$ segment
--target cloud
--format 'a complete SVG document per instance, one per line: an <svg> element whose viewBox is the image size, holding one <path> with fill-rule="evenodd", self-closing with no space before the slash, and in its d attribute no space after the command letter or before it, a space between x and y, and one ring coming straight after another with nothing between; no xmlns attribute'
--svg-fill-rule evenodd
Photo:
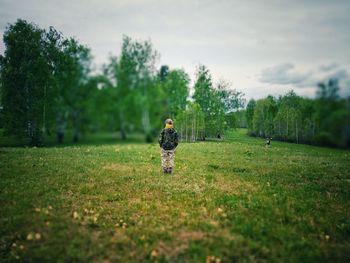
<svg viewBox="0 0 350 263"><path fill-rule="evenodd" d="M274 84L287 85L292 85L303 86L303 84L307 82L311 78L312 74L311 72L305 73L301 73L295 72L294 68L295 68L294 64L290 63L284 63L276 66L264 69L261 74L260 81L264 83Z"/></svg>
<svg viewBox="0 0 350 263"><path fill-rule="evenodd" d="M322 65L319 67L319 71L324 72L331 71L339 67L340 66L336 63L331 63L329 64Z"/></svg>
<svg viewBox="0 0 350 263"><path fill-rule="evenodd" d="M249 96L264 96L272 91L284 93L284 89L298 88L301 95L306 94L308 87L316 87L317 82L333 74L346 79L345 73L338 70L350 71L349 45L350 41L350 17L348 13L350 0L296 0L292 1L260 0L243 1L235 0L180 0L176 1L166 0L106 0L102 2L97 0L77 0L73 1L63 0L0 0L0 38L8 23L14 23L18 17L37 23L41 27L53 26L67 37L74 36L83 44L91 47L95 63L101 64L107 62L108 53L119 56L123 33L135 39L151 39L155 49L161 53L161 64L167 64L171 67L184 67L193 80L196 65L200 62L208 66L213 74L213 79L225 78ZM4 52L5 46L0 39L0 54ZM244 78L247 74L251 79ZM278 65L271 68L270 65Z"/></svg>
<svg viewBox="0 0 350 263"><path fill-rule="evenodd" d="M340 81L345 80L349 78L349 75L345 69L340 69L336 71L327 76L328 80L330 78L338 79Z"/></svg>
<svg viewBox="0 0 350 263"><path fill-rule="evenodd" d="M310 89L316 89L318 83L326 82L330 79L336 79L339 81L340 89L340 95L345 97L350 95L350 82L349 67L344 66L334 63L324 64L315 68L318 70L313 70L312 67L301 70L297 70L294 64L290 63L283 63L275 66L263 69L259 77L259 81L262 83L269 84L272 89L272 86L275 91L278 86L287 86L291 88L299 90L299 91L308 89L310 92Z"/></svg>
<svg viewBox="0 0 350 263"><path fill-rule="evenodd" d="M333 79L337 79L339 83L340 89L340 95L344 97L346 97L350 96L350 77L348 71L345 69L339 69L335 71L334 71L329 74L325 75L322 80L322 82L325 82L332 78Z"/></svg>

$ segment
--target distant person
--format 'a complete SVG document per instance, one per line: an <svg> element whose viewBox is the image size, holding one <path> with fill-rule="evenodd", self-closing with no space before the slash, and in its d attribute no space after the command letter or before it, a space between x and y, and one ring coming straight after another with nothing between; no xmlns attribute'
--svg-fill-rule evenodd
<svg viewBox="0 0 350 263"><path fill-rule="evenodd" d="M265 146L268 147L270 146L272 138L267 137L266 140L266 142Z"/></svg>
<svg viewBox="0 0 350 263"><path fill-rule="evenodd" d="M178 144L178 136L176 131L173 126L173 122L170 118L165 121L165 127L161 132L159 136L159 140L158 141L161 148L161 163L163 170L165 174L169 173L170 174L173 172L175 155L175 150Z"/></svg>

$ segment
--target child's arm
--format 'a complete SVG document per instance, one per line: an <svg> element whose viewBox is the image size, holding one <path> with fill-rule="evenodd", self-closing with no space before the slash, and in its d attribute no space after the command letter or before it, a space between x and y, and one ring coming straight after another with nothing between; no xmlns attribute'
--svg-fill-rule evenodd
<svg viewBox="0 0 350 263"><path fill-rule="evenodd" d="M175 149L178 145L178 136L177 132L175 132L174 141Z"/></svg>
<svg viewBox="0 0 350 263"><path fill-rule="evenodd" d="M164 129L163 129L160 134L158 140L160 148L161 147L163 143L164 137Z"/></svg>

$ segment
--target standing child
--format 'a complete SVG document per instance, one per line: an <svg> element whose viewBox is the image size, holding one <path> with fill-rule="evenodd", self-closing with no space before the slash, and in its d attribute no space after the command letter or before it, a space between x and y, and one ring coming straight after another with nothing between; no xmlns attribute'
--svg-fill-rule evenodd
<svg viewBox="0 0 350 263"><path fill-rule="evenodd" d="M164 173L170 173L170 175L173 171L174 166L175 150L178 144L178 136L176 131L173 127L173 122L170 118L165 121L165 128L161 131L158 142L161 148L161 163L163 170Z"/></svg>

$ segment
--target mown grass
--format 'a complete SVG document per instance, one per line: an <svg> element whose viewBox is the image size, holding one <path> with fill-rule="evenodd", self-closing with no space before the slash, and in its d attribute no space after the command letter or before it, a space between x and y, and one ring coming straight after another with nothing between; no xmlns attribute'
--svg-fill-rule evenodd
<svg viewBox="0 0 350 263"><path fill-rule="evenodd" d="M1 202L0 257L3 262L19 261L52 262L154 262L343 262L350 262L350 192L349 151L277 142L266 148L263 140L246 136L243 129L227 134L224 142L181 143L177 149L175 174L167 177L161 173L159 151L157 144L123 144L87 145L43 148L0 148L0 198Z"/></svg>

